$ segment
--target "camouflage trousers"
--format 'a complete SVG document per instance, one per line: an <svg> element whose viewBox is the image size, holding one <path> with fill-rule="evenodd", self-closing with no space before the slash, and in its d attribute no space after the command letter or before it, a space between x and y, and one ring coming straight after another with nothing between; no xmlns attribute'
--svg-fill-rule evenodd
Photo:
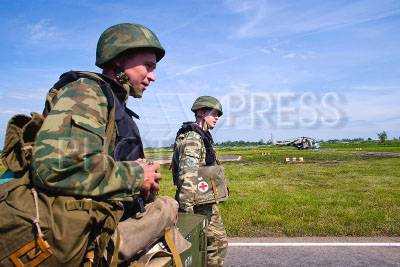
<svg viewBox="0 0 400 267"><path fill-rule="evenodd" d="M194 207L194 213L204 215L208 217L209 221L208 227L206 231L207 241L207 266L223 266L224 258L226 255L228 245L227 236L220 213L219 209L217 204L208 204L206 205L200 205Z"/></svg>

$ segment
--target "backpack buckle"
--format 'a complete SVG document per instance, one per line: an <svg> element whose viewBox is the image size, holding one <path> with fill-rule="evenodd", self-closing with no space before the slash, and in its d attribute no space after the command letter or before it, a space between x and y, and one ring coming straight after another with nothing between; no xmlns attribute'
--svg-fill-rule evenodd
<svg viewBox="0 0 400 267"><path fill-rule="evenodd" d="M33 240L27 243L20 248L14 252L9 256L10 261L17 267L25 267L29 266L33 267L37 266L42 262L52 255L51 249L49 244L43 238L39 236L36 240ZM29 261L23 262L21 258L26 255L26 256Z"/></svg>

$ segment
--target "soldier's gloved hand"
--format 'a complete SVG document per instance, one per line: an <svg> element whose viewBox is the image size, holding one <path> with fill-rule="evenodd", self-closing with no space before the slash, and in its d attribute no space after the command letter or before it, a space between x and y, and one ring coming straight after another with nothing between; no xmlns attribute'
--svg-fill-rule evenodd
<svg viewBox="0 0 400 267"><path fill-rule="evenodd" d="M140 159L135 162L137 162L141 165L144 171L144 179L142 184L141 189L143 196L147 199L150 194L150 193L154 193L159 191L159 182L161 178L161 174L158 172L160 167L161 166L157 163L147 162L142 159Z"/></svg>

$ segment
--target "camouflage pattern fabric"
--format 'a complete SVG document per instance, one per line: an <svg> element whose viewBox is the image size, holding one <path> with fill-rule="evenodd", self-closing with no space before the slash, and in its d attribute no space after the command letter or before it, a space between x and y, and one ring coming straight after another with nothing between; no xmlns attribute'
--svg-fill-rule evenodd
<svg viewBox="0 0 400 267"><path fill-rule="evenodd" d="M143 180L143 170L137 163L128 161L115 161L110 154L101 153L106 136L106 127L108 120L107 100L105 96L97 82L86 78L81 78L74 82L67 84L54 99L52 108L36 137L33 155L33 181L36 186L50 192L67 195L94 197L105 197L109 200L126 200L139 193L139 188ZM113 152L113 146L108 150ZM114 141L109 143L113 145Z"/></svg>
<svg viewBox="0 0 400 267"><path fill-rule="evenodd" d="M173 174L179 177L180 184L177 188L176 197L179 204L180 210L187 212L199 213L208 216L210 222L207 231L207 240L208 266L222 266L227 248L227 236L217 204L199 205L195 207L195 202L196 194L198 194L197 181L199 167L205 165L205 157L206 153L204 145L200 135L192 130L186 133L179 135L176 140L176 144L174 152L174 157L178 158L178 170Z"/></svg>
<svg viewBox="0 0 400 267"><path fill-rule="evenodd" d="M165 55L165 51L155 34L149 29L143 25L130 23L123 23L112 26L103 32L98 41L96 53L96 66L102 68L105 63L109 62L125 51L143 48L151 48L155 53L157 62L161 60Z"/></svg>
<svg viewBox="0 0 400 267"><path fill-rule="evenodd" d="M209 220L209 224L206 231L207 241L207 266L223 266L224 258L226 255L228 244L227 236L220 213L219 209L217 204L209 204L205 205L194 206L194 213L203 215L207 216Z"/></svg>
<svg viewBox="0 0 400 267"><path fill-rule="evenodd" d="M181 210L187 212L193 212L193 208L195 204L195 199L197 191L196 181L198 176L198 171L200 164L205 166L205 158L206 152L200 135L194 131L190 131L177 137L175 150L174 153L174 157L177 157L178 163L178 169L174 175L174 176L178 176L178 180L180 183L176 194Z"/></svg>

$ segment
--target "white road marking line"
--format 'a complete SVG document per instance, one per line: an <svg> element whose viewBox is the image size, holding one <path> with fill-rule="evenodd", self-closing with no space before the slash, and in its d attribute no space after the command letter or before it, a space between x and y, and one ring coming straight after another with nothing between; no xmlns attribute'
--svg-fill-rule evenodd
<svg viewBox="0 0 400 267"><path fill-rule="evenodd" d="M381 247L400 247L400 242L386 243L374 242L376 243L349 242L332 242L328 243L324 242L296 242L288 243L282 242L260 243L243 243L235 242L233 243L229 243L229 247L325 247Z"/></svg>

